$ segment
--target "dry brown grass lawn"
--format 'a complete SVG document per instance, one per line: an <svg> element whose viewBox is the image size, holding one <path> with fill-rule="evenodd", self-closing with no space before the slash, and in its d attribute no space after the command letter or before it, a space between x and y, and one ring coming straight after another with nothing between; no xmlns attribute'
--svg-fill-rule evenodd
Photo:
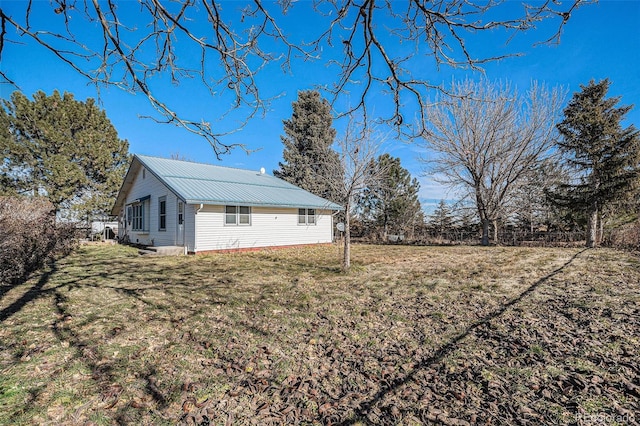
<svg viewBox="0 0 640 426"><path fill-rule="evenodd" d="M341 274L338 246L189 257L138 257L134 249L120 246L85 246L21 286L0 291L0 424L413 424L583 424L601 420L608 424L639 422L640 374L640 263L637 257L620 251L541 248L354 246L352 273Z"/></svg>

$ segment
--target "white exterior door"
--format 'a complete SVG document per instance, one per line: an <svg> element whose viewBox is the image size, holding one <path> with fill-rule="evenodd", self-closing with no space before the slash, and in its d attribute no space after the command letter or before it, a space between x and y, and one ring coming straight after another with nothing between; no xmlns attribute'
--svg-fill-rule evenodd
<svg viewBox="0 0 640 426"><path fill-rule="evenodd" d="M178 201L177 208L177 225L176 244L180 246L184 246L184 204L182 201Z"/></svg>

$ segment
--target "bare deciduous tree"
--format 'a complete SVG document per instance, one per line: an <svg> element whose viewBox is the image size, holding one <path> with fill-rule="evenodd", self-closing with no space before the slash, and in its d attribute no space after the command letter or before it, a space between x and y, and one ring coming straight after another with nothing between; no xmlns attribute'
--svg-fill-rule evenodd
<svg viewBox="0 0 640 426"><path fill-rule="evenodd" d="M423 119L417 127L403 118L417 107L418 116L424 119L426 98L434 86L423 71L426 58L436 70L442 65L479 69L484 63L519 53L513 52L478 58L467 46L466 39L488 32L506 42L519 33L534 30L542 21L555 21L554 30L539 37L542 43L558 42L563 28L576 8L592 0L552 1L532 1L517 8L499 0L475 3L464 0L449 0L396 2L388 0L314 0L312 9L321 25L310 27L307 34L291 34L286 25L286 14L295 7L307 7L289 0L267 3L256 0L240 8L233 2L210 0L118 2L114 0L56 0L45 4L30 0L0 5L0 56L9 43L25 44L23 40L28 39L43 47L98 87L113 86L146 97L157 112L154 120L178 125L207 139L218 156L238 145L224 143L220 136L238 129L245 121L220 120L214 125L203 117L188 117L172 104L172 99L158 97L154 88L165 82L200 81L198 89L215 97L230 95L233 100L229 112L242 108L244 120L268 109L269 101L257 79L261 70L275 61L286 72L295 72L295 65L305 66L311 60L326 60L335 72L335 83L325 88L333 104L343 96L358 100L346 115L357 111L367 119L369 94L386 95L392 112L380 119L413 136L423 133ZM0 82L17 85L20 81L0 70ZM232 128L224 128L230 121Z"/></svg>
<svg viewBox="0 0 640 426"><path fill-rule="evenodd" d="M489 245L489 228L492 223L495 231L498 219L506 215L515 189L525 174L529 173L548 152L552 145L556 119L559 113L563 95L559 89L549 90L534 83L524 99L507 85L485 82L473 82L469 80L452 85L451 95L443 96L428 109L428 119L432 126L425 140L425 145L434 155L429 158L423 158L429 169L441 182L460 189L473 199L482 223L482 245Z"/></svg>
<svg viewBox="0 0 640 426"><path fill-rule="evenodd" d="M350 213L358 196L369 186L373 184L386 170L374 167L377 154L384 140L384 136L377 132L375 126L368 125L362 121L358 122L351 116L344 133L337 141L340 163L336 166L340 168L330 175L335 176L331 183L335 187L335 192L341 195L343 205L345 209L345 219L343 261L343 271L349 271L351 264L351 252Z"/></svg>

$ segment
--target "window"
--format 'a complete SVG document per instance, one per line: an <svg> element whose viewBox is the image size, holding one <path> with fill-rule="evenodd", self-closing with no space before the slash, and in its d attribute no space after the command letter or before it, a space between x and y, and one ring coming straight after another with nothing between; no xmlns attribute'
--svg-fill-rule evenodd
<svg viewBox="0 0 640 426"><path fill-rule="evenodd" d="M301 225L315 225L316 223L316 218L315 209L299 209L298 218L298 224Z"/></svg>
<svg viewBox="0 0 640 426"><path fill-rule="evenodd" d="M247 226L251 225L251 208L247 206L225 206L225 225L236 225Z"/></svg>
<svg viewBox="0 0 640 426"><path fill-rule="evenodd" d="M148 195L134 200L129 204L127 206L127 225L130 226L132 231L143 232L149 232L149 228L150 218L149 216L150 208L149 209L151 195Z"/></svg>
<svg viewBox="0 0 640 426"><path fill-rule="evenodd" d="M137 231L144 231L144 204L139 203L132 206L132 230Z"/></svg>
<svg viewBox="0 0 640 426"><path fill-rule="evenodd" d="M236 225L237 223L237 209L239 209L235 206L225 206L225 225Z"/></svg>
<svg viewBox="0 0 640 426"><path fill-rule="evenodd" d="M251 223L251 218L250 214L251 212L250 207L244 206L240 206L239 209L239 221L238 221L240 225L250 225Z"/></svg>
<svg viewBox="0 0 640 426"><path fill-rule="evenodd" d="M164 196L159 198L159 230L164 231L166 231L166 197Z"/></svg>

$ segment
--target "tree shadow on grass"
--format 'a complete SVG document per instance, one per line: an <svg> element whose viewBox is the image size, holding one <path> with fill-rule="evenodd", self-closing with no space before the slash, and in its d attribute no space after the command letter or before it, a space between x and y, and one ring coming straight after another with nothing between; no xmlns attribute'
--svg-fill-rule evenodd
<svg viewBox="0 0 640 426"><path fill-rule="evenodd" d="M0 324L6 325L35 303L45 302L47 311L40 317L49 324L48 328L58 342L64 345L65 359L56 359L57 367L45 385L32 387L25 399L8 417L9 421L18 423L25 413L36 412L37 401L45 394L51 394L53 390L68 390L72 384L50 384L70 367L86 369L85 377L78 383L89 383L92 390L83 396L85 403L67 418L77 419L90 413L103 414L122 424L140 424L145 416L166 420L162 413L176 399L176 384L164 382L163 372L153 361L144 367L128 364L129 371L122 370L127 358L116 358L95 334L86 333L82 326L95 321L96 317L83 311L83 317L78 314L78 301L97 307L95 311L101 316L100 291L119 294L118 303L129 301L136 305L145 307L142 311L153 314L168 313L159 318L177 330L183 316L196 316L215 305L244 303L244 297L233 297L229 282L214 278L227 272L223 269L199 268L195 279L193 274L182 275L166 273L173 270L173 264L159 266L154 262L126 261L116 258L98 262L84 256L71 262L72 269L67 270L64 264L54 264L13 289L16 299L8 299L0 309ZM123 376L142 381L142 388L132 393L124 381ZM249 322L238 323L255 334L264 336L270 333ZM200 346L204 338L196 335L189 344ZM107 311L108 317L98 317L102 320L116 318L117 312ZM76 289L85 291L85 297L67 293ZM19 362L21 355L14 356L14 363ZM198 300L206 295L206 303ZM19 324L29 327L29 321ZM204 281L196 279L204 274ZM131 399L132 394L140 397ZM172 278L163 280L167 275Z"/></svg>
<svg viewBox="0 0 640 426"><path fill-rule="evenodd" d="M418 361L415 368L405 376L390 381L381 386L380 390L366 401L360 404L353 414L351 418L339 423L341 425L351 425L360 423L362 419L366 419L371 410L387 395L392 393L415 378L420 371L440 362L447 356L459 348L459 344L467 337L481 327L504 314L508 309L522 301L526 297L536 290L543 284L562 272L578 258L583 253L589 249L584 249L574 255L566 262L561 266L532 284L527 289L495 311L470 325L442 346L431 355Z"/></svg>
<svg viewBox="0 0 640 426"><path fill-rule="evenodd" d="M37 282L20 297L10 305L0 311L0 322L3 322L21 310L29 303L40 298L51 295L53 296L53 303L56 313L56 317L52 324L52 330L57 339L61 342L66 341L77 353L71 360L80 358L91 361L86 364L96 381L102 383L110 383L112 376L110 365L98 365L95 361L98 357L90 343L82 341L76 332L68 326L66 321L70 316L66 309L67 298L59 292L58 288L44 289L51 276L58 272L58 266L54 263L45 271L41 275ZM29 390L29 396L23 405L25 409L34 403L46 386L39 386ZM12 419L16 421L15 414ZM19 409L16 414L20 413Z"/></svg>
<svg viewBox="0 0 640 426"><path fill-rule="evenodd" d="M39 271L39 275L33 275L5 291L1 295L15 288L16 291L26 287L17 299L0 310L0 323L3 323L22 311L26 306L38 300L50 299L53 310L53 316L50 327L53 334L58 341L67 344L74 354L60 366L60 371L64 371L72 363L80 360L89 372L91 379L98 388L98 394L88 402L101 409L110 409L116 405L124 388L118 384L113 360L101 353L100 346L97 342L82 336L70 320L74 317L68 297L62 291L85 286L99 288L91 279L107 277L104 273L90 274L59 284L51 285L52 279L61 272L58 263L54 262L45 269ZM45 384L36 386L28 390L25 400L17 410L9 417L10 421L18 422L20 416L34 405L42 393L49 387ZM152 400L161 408L165 408L169 400L163 395L155 384L154 370L144 376L147 383L146 390ZM105 285L103 287L144 303L156 309L161 308L143 299L141 290ZM18 354L16 362L21 358Z"/></svg>
<svg viewBox="0 0 640 426"><path fill-rule="evenodd" d="M70 301L60 290L66 287L65 285L48 288L44 288L52 275L56 273L57 267L52 267L49 271L43 273L38 282L29 289L23 296L1 312L3 321L18 312L29 302L47 296L51 297L54 310L54 318L50 328L59 342L65 342L74 354L60 366L60 371L66 370L69 365L76 361L80 360L89 372L91 380L98 387L98 393L84 405L92 404L98 410L108 410L116 406L124 390L123 386L119 384L114 362L111 358L102 353L97 342L83 338L79 332L72 326L70 320L74 317L69 308ZM145 391L160 409L164 409L170 401L162 392L156 383L156 370L151 365L142 375L146 383ZM44 385L29 390L29 394L22 406L23 410L17 410L11 419L17 421L19 413L28 410L38 399L41 393L48 388ZM116 417L120 416L124 419L135 420L131 415L129 404L118 408Z"/></svg>
<svg viewBox="0 0 640 426"><path fill-rule="evenodd" d="M30 302L42 296L44 286L48 283L51 276L55 274L58 270L56 263L53 263L47 270L43 272L37 282L19 298L11 304L0 311L0 322L3 322L21 310L26 305Z"/></svg>

